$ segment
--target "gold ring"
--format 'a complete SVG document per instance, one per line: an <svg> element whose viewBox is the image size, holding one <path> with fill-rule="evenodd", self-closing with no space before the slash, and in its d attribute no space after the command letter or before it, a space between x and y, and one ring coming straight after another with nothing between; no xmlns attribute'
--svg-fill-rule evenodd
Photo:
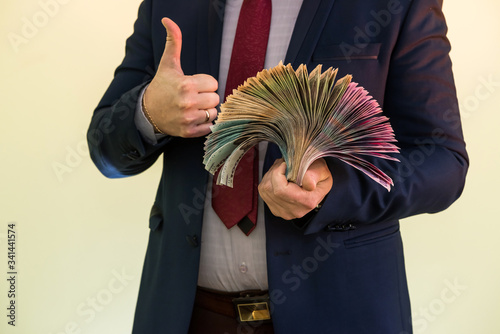
<svg viewBox="0 0 500 334"><path fill-rule="evenodd" d="M206 118L204 122L208 122L210 118L210 114L208 110L206 109L204 110L206 114Z"/></svg>

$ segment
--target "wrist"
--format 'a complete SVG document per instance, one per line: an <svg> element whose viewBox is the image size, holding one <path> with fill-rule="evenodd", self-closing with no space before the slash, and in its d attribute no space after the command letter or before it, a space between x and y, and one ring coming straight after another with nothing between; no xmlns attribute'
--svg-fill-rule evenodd
<svg viewBox="0 0 500 334"><path fill-rule="evenodd" d="M153 119L146 106L146 96L147 88L143 95L141 104L142 106L142 110L146 118L153 127L155 133L166 134L162 131L161 130Z"/></svg>

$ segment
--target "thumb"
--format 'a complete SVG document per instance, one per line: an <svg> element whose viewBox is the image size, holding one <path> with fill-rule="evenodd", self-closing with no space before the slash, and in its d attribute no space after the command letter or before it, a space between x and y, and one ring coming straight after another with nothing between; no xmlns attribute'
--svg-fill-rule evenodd
<svg viewBox="0 0 500 334"><path fill-rule="evenodd" d="M314 191L319 183L328 179L331 174L324 159L317 159L311 164L305 174L303 179L302 188L307 191Z"/></svg>
<svg viewBox="0 0 500 334"><path fill-rule="evenodd" d="M175 69L183 73L181 66L180 60L182 45L182 33L180 29L176 23L170 19L165 17L161 21L166 30L167 34L166 42L164 52L161 59L160 66L165 66L170 68Z"/></svg>
<svg viewBox="0 0 500 334"><path fill-rule="evenodd" d="M318 182L317 181L317 175L315 171L314 172L310 170L304 175L304 177L302 181L302 185L301 187L305 190L310 192L315 190L316 187Z"/></svg>

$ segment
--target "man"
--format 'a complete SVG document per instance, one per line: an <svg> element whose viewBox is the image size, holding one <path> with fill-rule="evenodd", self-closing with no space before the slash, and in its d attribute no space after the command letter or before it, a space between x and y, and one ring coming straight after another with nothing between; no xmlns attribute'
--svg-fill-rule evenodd
<svg viewBox="0 0 500 334"><path fill-rule="evenodd" d="M402 163L371 160L394 179L395 184L390 193L355 169L333 159L318 160L307 172L303 187L286 182L280 154L273 145L259 147L260 195L257 224L248 236L236 227L227 229L212 206L212 181L202 164L204 139L216 115L216 107L223 98L231 60L231 48L238 43L237 28L243 1L146 0L141 4L133 35L128 39L125 59L116 71L114 79L94 113L87 136L92 158L102 174L113 178L138 174L151 166L163 153L163 172L150 218L150 235L134 322L133 333L175 333L200 332L199 325L208 333L230 332L219 325L227 317L199 301L203 299L226 299L244 290L268 290L274 333L411 333L411 316L398 220L416 214L438 212L448 207L462 193L468 162L460 122L441 0L341 0L273 1L265 67L275 66L282 59L295 67L304 62L310 70L318 64L339 68L339 76L350 74L377 99L393 127L402 153L395 155ZM244 330L269 329L269 325L252 322Z"/></svg>

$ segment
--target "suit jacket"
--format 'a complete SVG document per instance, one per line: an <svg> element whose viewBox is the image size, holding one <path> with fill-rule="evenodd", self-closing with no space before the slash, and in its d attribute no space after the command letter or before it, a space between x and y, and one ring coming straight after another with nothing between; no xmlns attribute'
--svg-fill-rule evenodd
<svg viewBox="0 0 500 334"><path fill-rule="evenodd" d="M320 63L339 68L339 77L349 73L376 98L391 122L402 153L396 155L402 162L371 160L396 181L390 193L355 169L333 159L326 159L334 179L334 185L319 212L299 221L286 222L266 211L267 262L272 313L276 333L411 333L411 316L398 220L416 214L437 212L445 209L460 196L464 185L468 162L462 133L446 34L447 29L439 0L305 0L298 17L285 61L295 67L304 62L310 70ZM146 170L163 154L163 171L149 221L150 234L132 333L187 333L197 282L203 210L208 175L202 163L204 138L186 139L167 136L154 146L144 141L134 124L134 113L140 91L153 77L164 49L166 33L159 19L165 16L172 18L183 32L182 68L186 74L205 73L218 77L224 3L220 0L145 0L140 7L133 34L126 42L126 55L113 80L94 113L88 132L88 141L92 159L102 173L112 178L134 175ZM267 152L265 170L281 155L272 145Z"/></svg>

